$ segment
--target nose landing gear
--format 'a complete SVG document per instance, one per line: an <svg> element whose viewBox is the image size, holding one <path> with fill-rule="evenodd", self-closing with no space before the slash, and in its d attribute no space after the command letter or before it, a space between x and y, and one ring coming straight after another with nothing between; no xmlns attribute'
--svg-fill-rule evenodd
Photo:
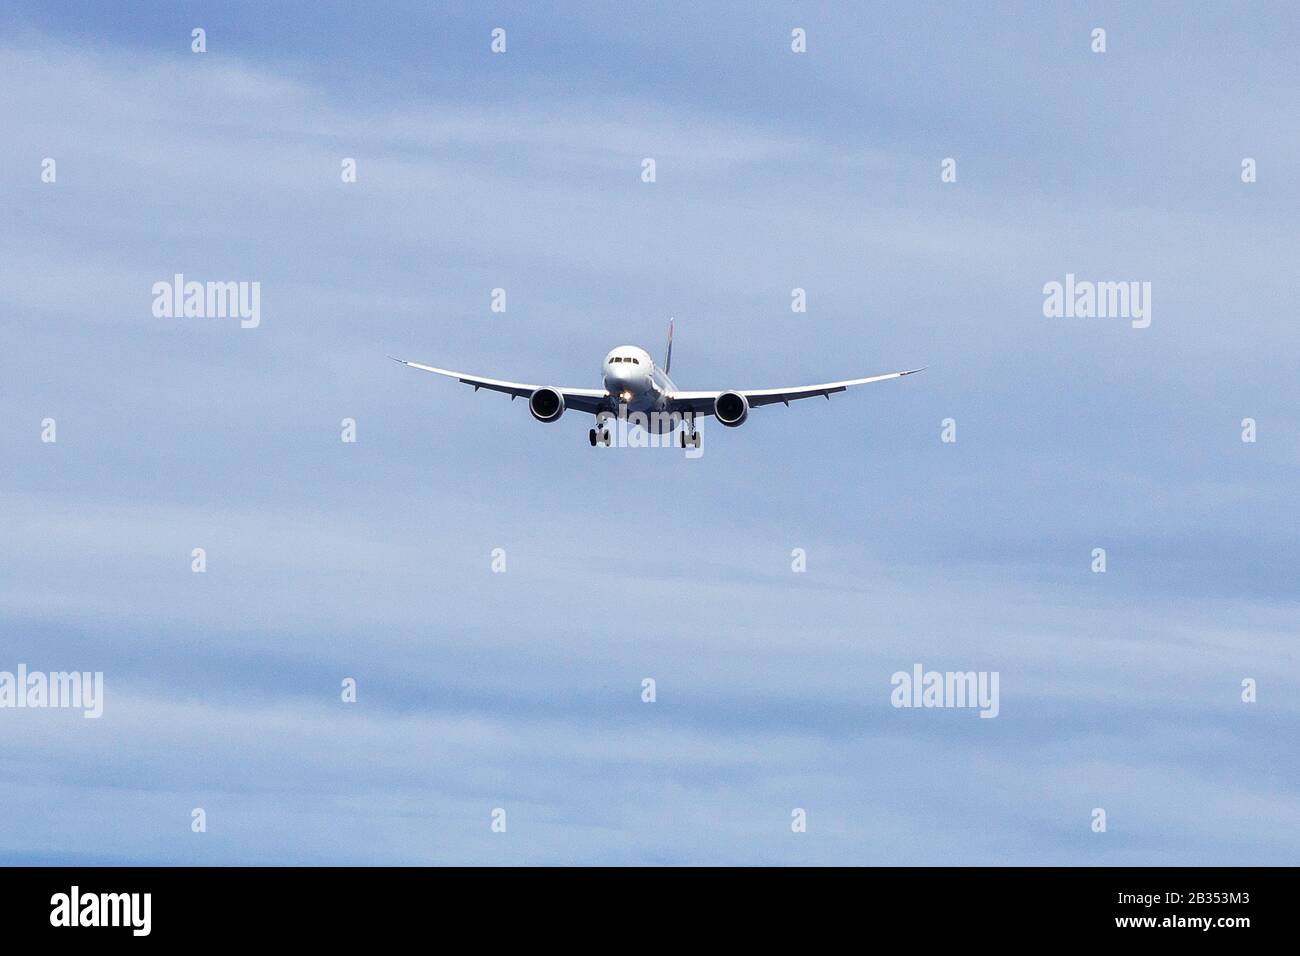
<svg viewBox="0 0 1300 956"><path fill-rule="evenodd" d="M612 444L612 436L607 428L593 428L589 430L589 443L593 448L599 444L608 447Z"/></svg>

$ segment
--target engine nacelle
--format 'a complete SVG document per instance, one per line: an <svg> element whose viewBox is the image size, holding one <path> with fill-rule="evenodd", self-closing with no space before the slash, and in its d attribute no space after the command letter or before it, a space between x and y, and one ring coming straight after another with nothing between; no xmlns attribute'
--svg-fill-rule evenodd
<svg viewBox="0 0 1300 956"><path fill-rule="evenodd" d="M565 410L565 404L563 395L553 388L544 387L538 389L531 394L528 402L529 410L533 417L540 422L546 423L553 422L559 419Z"/></svg>
<svg viewBox="0 0 1300 956"><path fill-rule="evenodd" d="M743 394L735 392L724 392L716 398L714 412L718 421L726 427L738 427L746 421L749 413L749 403Z"/></svg>

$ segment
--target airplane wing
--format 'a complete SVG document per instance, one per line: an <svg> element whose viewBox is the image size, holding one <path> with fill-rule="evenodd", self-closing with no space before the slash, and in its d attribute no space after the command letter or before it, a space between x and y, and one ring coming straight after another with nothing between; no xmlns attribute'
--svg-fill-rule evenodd
<svg viewBox="0 0 1300 956"><path fill-rule="evenodd" d="M407 361L390 356L395 361L407 366L455 379L465 384L473 386L476 391L483 388L508 394L512 396L528 398L534 391L544 386L492 379ZM594 413L614 407L612 400L604 389L577 388L546 386L554 389L564 395L565 407L579 411Z"/></svg>
<svg viewBox="0 0 1300 956"><path fill-rule="evenodd" d="M902 377L924 370L924 367L849 380L814 385L785 388L716 390L710 391L675 391L668 397L676 410L692 412L696 414L713 414L715 400L725 392L729 391L744 395L751 408L780 402L788 405L791 401L820 396L829 398L831 394L844 391L849 387Z"/></svg>

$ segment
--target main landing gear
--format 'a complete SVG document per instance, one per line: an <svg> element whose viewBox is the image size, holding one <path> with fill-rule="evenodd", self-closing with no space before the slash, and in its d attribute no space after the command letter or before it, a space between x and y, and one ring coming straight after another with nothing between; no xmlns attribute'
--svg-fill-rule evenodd
<svg viewBox="0 0 1300 956"><path fill-rule="evenodd" d="M608 447L612 444L612 436L607 428L596 429L596 428L589 429L589 443L593 448L599 444Z"/></svg>
<svg viewBox="0 0 1300 956"><path fill-rule="evenodd" d="M701 444L701 437L699 431L693 430L689 435L684 431L678 432L678 446L683 449L689 446L699 449Z"/></svg>

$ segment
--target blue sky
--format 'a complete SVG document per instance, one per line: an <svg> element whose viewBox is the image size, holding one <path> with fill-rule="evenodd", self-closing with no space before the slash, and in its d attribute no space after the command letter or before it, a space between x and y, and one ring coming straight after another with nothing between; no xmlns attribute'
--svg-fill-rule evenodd
<svg viewBox="0 0 1300 956"><path fill-rule="evenodd" d="M29 4L0 13L0 262L3 494L0 498L0 669L104 670L105 715L0 709L0 859L12 862L1294 864L1300 844L1295 381L1300 23L1286 4L899 6L809 4L437 5ZM660 354L668 315L678 320L673 375L683 388L795 385L929 364L927 372L822 401L757 410L739 431L706 426L706 455L588 448L583 415L541 427L520 404L395 366L386 354L508 378L593 387L607 348L630 342ZM152 317L150 286L174 275L262 283L262 325ZM919 662L932 669L999 671L1001 714L891 708L889 675ZM1045 319L1042 286L1067 274L1153 283L1151 328L1116 319ZM357 419L358 443L339 442L341 418ZM808 30L808 54L788 50L794 26ZM358 703L338 700L342 677L358 680ZM340 183L341 158L357 158L358 182ZM808 313L790 312L791 288L807 288ZM208 833L190 833L191 808L207 810ZM488 310L494 287L508 289L508 313ZM488 52L495 26L507 29L508 53ZM808 833L790 832L793 807L808 810ZM208 53L189 52L194 26L207 30ZM506 548L508 572L490 573L491 549ZM1258 703L1239 701L1244 677L1258 680ZM1258 182L1240 181L1242 157L1258 160ZM489 831L492 808L507 809L507 833ZM1092 808L1107 809L1108 832L1090 832ZM209 571L191 574L190 549L202 546ZM57 183L40 182L42 158L57 159ZM941 184L938 164L951 155L959 180ZM39 441L45 417L58 420L58 443ZM1242 418L1257 419L1258 442L1240 441ZM791 549L807 550L808 572L791 573ZM657 680L658 702L641 703L642 678ZM639 181L645 156L657 159L657 183ZM1088 50L1096 26L1107 29L1107 53ZM1089 572L1094 547L1108 553L1106 574Z"/></svg>

